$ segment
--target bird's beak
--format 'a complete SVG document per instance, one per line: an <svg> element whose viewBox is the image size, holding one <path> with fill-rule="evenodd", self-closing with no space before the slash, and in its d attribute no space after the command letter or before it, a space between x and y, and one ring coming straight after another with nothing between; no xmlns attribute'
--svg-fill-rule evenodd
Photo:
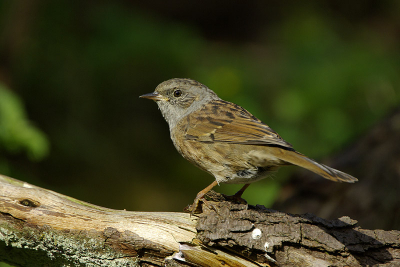
<svg viewBox="0 0 400 267"><path fill-rule="evenodd" d="M145 94L140 96L140 98L150 99L156 101L165 100L165 98L156 92L151 93Z"/></svg>

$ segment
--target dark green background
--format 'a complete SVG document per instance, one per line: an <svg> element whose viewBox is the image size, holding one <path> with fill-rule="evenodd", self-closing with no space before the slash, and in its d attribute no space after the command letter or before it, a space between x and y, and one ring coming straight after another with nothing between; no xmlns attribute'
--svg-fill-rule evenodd
<svg viewBox="0 0 400 267"><path fill-rule="evenodd" d="M371 1L247 1L106 1L27 1L0 1L0 173L92 203L116 209L160 211L179 211L193 200L197 192L211 183L213 178L185 161L175 150L169 137L169 130L155 103L137 98L142 94L152 92L157 85L168 78L189 77L206 84L222 98L243 106L270 126L302 153L318 159L334 154L355 141L394 107L400 101L400 0ZM271 205L290 172L299 168L289 168L248 188L244 196L251 204ZM216 191L233 194L240 185L221 185Z"/></svg>

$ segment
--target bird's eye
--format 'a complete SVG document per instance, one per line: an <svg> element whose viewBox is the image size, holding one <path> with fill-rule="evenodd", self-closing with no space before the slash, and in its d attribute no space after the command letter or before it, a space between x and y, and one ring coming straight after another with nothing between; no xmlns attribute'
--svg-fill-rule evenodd
<svg viewBox="0 0 400 267"><path fill-rule="evenodd" d="M176 90L175 90L173 94L174 94L174 97L180 97L182 95L182 91L178 89Z"/></svg>

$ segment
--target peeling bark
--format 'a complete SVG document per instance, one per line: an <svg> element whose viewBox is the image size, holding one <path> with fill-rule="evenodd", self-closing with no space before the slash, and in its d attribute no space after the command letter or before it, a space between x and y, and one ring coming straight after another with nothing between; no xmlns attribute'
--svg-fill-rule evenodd
<svg viewBox="0 0 400 267"><path fill-rule="evenodd" d="M229 202L208 202L204 213L200 215L197 225L197 236L205 245L230 248L258 262L266 262L265 253L273 258L282 266L374 266L380 264L380 266L400 266L400 231L366 230L359 227L356 221L345 216L335 220L326 220L311 214L295 215L276 211L260 206L250 206L246 204L233 204Z"/></svg>
<svg viewBox="0 0 400 267"><path fill-rule="evenodd" d="M108 209L90 204L4 176L0 176L0 260L18 266L210 266L367 266L380 264L386 266L400 264L400 231L366 230L360 228L355 221L347 217L329 221L310 214L296 215L279 212L260 206L251 206L241 203L232 203L223 196L214 192L207 195L208 200L203 205L203 213L197 216L191 216L185 213L159 212L131 212Z"/></svg>

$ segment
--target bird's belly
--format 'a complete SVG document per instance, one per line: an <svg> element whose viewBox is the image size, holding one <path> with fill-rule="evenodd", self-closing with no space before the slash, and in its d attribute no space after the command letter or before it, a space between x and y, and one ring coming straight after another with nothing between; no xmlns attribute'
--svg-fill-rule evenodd
<svg viewBox="0 0 400 267"><path fill-rule="evenodd" d="M259 164L252 160L251 146L236 145L230 144L214 144L216 143L209 144L193 141L189 141L185 142L176 142L175 145L177 149L182 155L185 158L200 168L208 172L214 176L218 183L224 183L243 184L252 183L267 177L270 174L278 169L278 166L271 161L271 164L263 162L265 164Z"/></svg>
<svg viewBox="0 0 400 267"><path fill-rule="evenodd" d="M229 172L232 174L229 176L225 176L226 180L220 182L231 184L245 184L252 183L258 181L267 177L272 173L277 170L277 167L255 167L257 168L246 169L235 172L233 171Z"/></svg>

